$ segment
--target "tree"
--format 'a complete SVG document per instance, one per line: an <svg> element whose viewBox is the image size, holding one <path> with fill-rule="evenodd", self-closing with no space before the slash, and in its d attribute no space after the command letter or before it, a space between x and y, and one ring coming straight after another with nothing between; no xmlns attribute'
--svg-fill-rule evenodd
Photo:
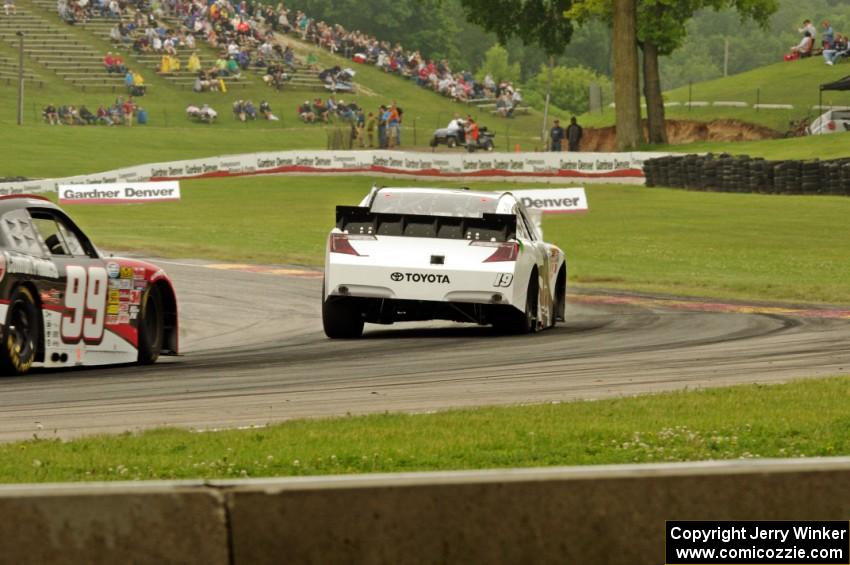
<svg viewBox="0 0 850 565"><path fill-rule="evenodd" d="M458 40L460 33L459 23L452 16L451 4L435 0L302 0L297 3L311 18L316 18L334 24L341 24L347 29L361 31L393 44L400 43L407 49L419 50L427 57L437 59L456 59L462 46Z"/></svg>
<svg viewBox="0 0 850 565"><path fill-rule="evenodd" d="M636 149L642 140L639 87L639 78L637 48L636 0L613 0L613 36L614 94L616 109L616 143L619 151L626 151Z"/></svg>
<svg viewBox="0 0 850 565"><path fill-rule="evenodd" d="M649 138L650 143L667 143L665 115L661 84L659 57L671 54L683 44L687 34L686 24L698 10L705 9L719 10L729 8L736 10L743 19L750 19L762 26L766 25L769 18L778 8L778 0L637 0L637 39L643 53L644 94L646 100ZM580 20L599 18L609 20L617 16L616 0L577 0L567 16ZM620 40L615 31L614 38L615 46Z"/></svg>
<svg viewBox="0 0 850 565"><path fill-rule="evenodd" d="M491 75L493 79L497 82L505 80L511 82L517 82L520 77L520 67L518 63L510 64L507 50L499 44L493 46L486 52L484 61L476 74L476 79L482 81L487 74Z"/></svg>
<svg viewBox="0 0 850 565"><path fill-rule="evenodd" d="M571 8L572 0L460 0L468 21L478 24L488 31L495 33L501 43L506 45L510 38L516 37L527 45L537 45L543 49L548 56L555 56L561 54L571 38L573 30L572 22L564 17L565 12Z"/></svg>
<svg viewBox="0 0 850 565"><path fill-rule="evenodd" d="M583 67L571 67L555 66L552 71L551 102L556 107L576 115L586 113L589 109L589 89L591 84L599 84L603 92L603 99L610 99L611 93L611 84L609 79ZM530 92L526 92L525 101L541 100L545 97L548 78L548 70L547 66L541 66L539 74L533 77L526 85Z"/></svg>

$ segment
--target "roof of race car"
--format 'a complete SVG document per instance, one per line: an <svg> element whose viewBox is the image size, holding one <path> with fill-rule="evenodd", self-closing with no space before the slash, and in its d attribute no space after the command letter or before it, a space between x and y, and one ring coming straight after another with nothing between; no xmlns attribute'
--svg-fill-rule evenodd
<svg viewBox="0 0 850 565"><path fill-rule="evenodd" d="M55 203L42 196L23 194L10 195L0 196L0 214L13 210L31 207L35 206L45 208L45 207L58 208Z"/></svg>
<svg viewBox="0 0 850 565"><path fill-rule="evenodd" d="M463 189L410 187L385 187L374 190L361 205L369 205L373 212L408 213L413 212L440 215L467 215L471 213L509 213L511 207L516 201L509 192L488 192ZM507 203L502 202L505 196L511 197ZM411 208L421 208L416 210Z"/></svg>

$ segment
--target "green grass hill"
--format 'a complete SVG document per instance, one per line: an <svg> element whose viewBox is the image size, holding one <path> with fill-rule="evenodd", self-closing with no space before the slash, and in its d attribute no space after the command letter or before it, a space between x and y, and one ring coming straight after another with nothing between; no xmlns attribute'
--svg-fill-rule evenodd
<svg viewBox="0 0 850 565"><path fill-rule="evenodd" d="M837 80L850 74L850 61L842 60L834 66L827 66L821 56L789 62L781 62L743 73L679 88L664 93L664 97L667 104L667 118L706 121L717 119L734 119L766 126L781 132L787 131L790 121L820 115L820 111L814 108L819 104L819 85ZM602 114L586 114L582 121L592 126L612 125L614 121L614 109L607 106ZM850 92L824 91L823 105L850 106ZM792 105L794 109L755 109L756 104L772 104ZM688 101L709 102L708 106L687 107ZM745 102L747 107L734 107L724 104L731 102Z"/></svg>
<svg viewBox="0 0 850 565"><path fill-rule="evenodd" d="M7 157L0 166L0 176L45 176L75 174L147 162L251 151L327 147L329 135L325 125L306 125L297 120L296 107L305 100L330 95L308 68L299 69L292 83L279 92L264 84L259 73L250 70L238 81L227 81L228 93L191 91L192 76L187 73L169 77L157 74L158 57L136 56L128 48L118 49L108 40L110 21L93 19L85 25L69 25L59 20L51 0L18 0L17 16L0 16L0 123L8 133L0 139L0 148ZM280 42L291 45L302 61L311 50L318 55L320 67L349 66L356 70L357 95L336 94L337 100L355 101L369 112L394 100L404 109L403 146L426 147L434 128L445 126L455 112L470 113L497 133L497 149L512 151L517 143L526 151L538 147L542 116L536 111L510 119L493 116L490 108L458 103L419 87L401 77L389 75L370 65L358 65L288 36L278 36ZM112 103L117 96L127 96L121 78L107 75L100 61L107 51L120 52L129 68L141 70L150 91L138 101L149 113L149 124L143 127L70 126L47 126L41 118L41 109L48 104L85 104L92 110ZM268 100L281 121L241 123L234 119L230 108L236 99ZM24 127L16 127L17 73L17 39L14 33L20 29L26 33ZM208 103L219 112L218 122L212 125L193 123L185 116L186 105ZM199 40L198 49L203 65L210 66L217 53ZM185 67L189 52L178 54Z"/></svg>

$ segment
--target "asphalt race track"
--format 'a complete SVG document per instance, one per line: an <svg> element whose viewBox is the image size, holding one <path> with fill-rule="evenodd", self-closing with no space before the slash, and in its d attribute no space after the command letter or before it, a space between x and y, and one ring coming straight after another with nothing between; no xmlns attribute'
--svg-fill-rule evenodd
<svg viewBox="0 0 850 565"><path fill-rule="evenodd" d="M502 337L485 328L442 323L367 327L363 340L331 342L323 336L320 318L320 273L157 260L175 280L181 311L181 357L165 359L150 367L131 366L36 372L24 378L0 378L0 440L63 437L143 429L156 426L185 426L199 429L259 425L291 418L393 411L423 411L477 405L530 403L636 394L657 391L850 373L850 311L787 311L769 307L755 308L598 293L572 294L567 323L533 336Z"/></svg>

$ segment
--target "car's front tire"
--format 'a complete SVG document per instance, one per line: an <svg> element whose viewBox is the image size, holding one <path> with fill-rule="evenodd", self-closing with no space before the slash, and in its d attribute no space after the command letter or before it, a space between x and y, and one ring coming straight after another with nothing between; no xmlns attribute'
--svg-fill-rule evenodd
<svg viewBox="0 0 850 565"><path fill-rule="evenodd" d="M455 148L457 145L457 140L454 136L449 136L446 140L446 144L448 148Z"/></svg>
<svg viewBox="0 0 850 565"><path fill-rule="evenodd" d="M32 292L24 286L20 286L13 293L10 301L4 326L2 347L0 353L0 372L4 375L23 375L29 371L35 359L40 332L38 309Z"/></svg>
<svg viewBox="0 0 850 565"><path fill-rule="evenodd" d="M354 339L361 337L364 327L364 319L352 300L344 297L329 297L322 303L322 318L324 331L327 337L333 339Z"/></svg>
<svg viewBox="0 0 850 565"><path fill-rule="evenodd" d="M161 351L164 337L164 311L162 297L157 285L150 285L143 295L138 324L138 363L143 365L156 363Z"/></svg>

